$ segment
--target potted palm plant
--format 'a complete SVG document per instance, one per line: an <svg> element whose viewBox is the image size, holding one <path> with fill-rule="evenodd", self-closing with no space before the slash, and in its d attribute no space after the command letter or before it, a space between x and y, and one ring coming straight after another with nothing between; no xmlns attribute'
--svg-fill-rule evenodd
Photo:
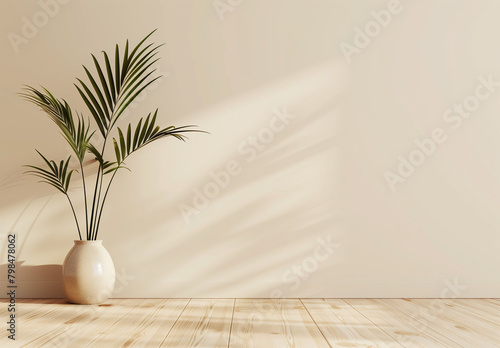
<svg viewBox="0 0 500 348"><path fill-rule="evenodd" d="M41 182L51 185L67 197L76 225L79 239L74 241L74 245L63 262L63 280L64 290L69 301L73 303L86 304L102 303L112 294L115 278L115 271L111 257L98 238L103 208L115 175L122 169L126 169L125 160L132 154L159 139L171 136L184 141L186 132L200 132L191 125L178 127L172 126L162 128L156 124L158 109L139 120L135 127L130 124L123 130L116 125L120 117L137 96L161 76L155 76L156 69L152 67L159 59L158 50L162 45L147 42L154 30L129 51L128 39L121 56L119 46L115 45L114 56L103 51L103 56L101 62L92 54L96 77L83 65L88 80L87 84L77 77L78 84L74 84L92 117L95 129L91 127L90 117L85 118L82 113L74 112L65 100L56 98L46 88L37 89L27 85L21 94L26 100L41 108L57 126L74 153L77 163L74 168L71 164L71 154L67 159L59 161L50 160L37 150L43 162L42 166L26 165L29 169L26 173L40 178ZM85 222L80 223L69 193L73 172L79 172L82 179ZM84 160L87 154L93 155L98 167L92 190L87 190ZM113 160L106 160L105 153L107 144L112 142L114 156ZM101 143L95 143L96 132L102 136Z"/></svg>

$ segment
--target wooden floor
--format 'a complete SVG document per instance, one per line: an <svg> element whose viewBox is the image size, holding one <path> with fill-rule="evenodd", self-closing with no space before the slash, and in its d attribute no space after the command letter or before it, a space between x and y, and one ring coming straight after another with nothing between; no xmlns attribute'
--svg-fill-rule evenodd
<svg viewBox="0 0 500 348"><path fill-rule="evenodd" d="M494 299L258 299L113 299L100 306L83 306L68 304L65 300L41 299L30 300L24 299L17 302L16 342L9 340L4 327L0 347L229 347L302 347L306 348L323 347L480 347L490 348L500 347L500 300ZM1 305L2 321L6 328L7 304L5 299Z"/></svg>

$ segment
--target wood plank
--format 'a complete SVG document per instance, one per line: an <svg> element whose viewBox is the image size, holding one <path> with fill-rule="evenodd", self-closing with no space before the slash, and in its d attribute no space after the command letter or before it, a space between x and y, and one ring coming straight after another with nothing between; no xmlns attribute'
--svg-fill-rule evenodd
<svg viewBox="0 0 500 348"><path fill-rule="evenodd" d="M381 299L386 303L392 307L403 312L417 322L430 328L446 336L450 339L465 347L489 348L499 346L497 340L479 333L468 325L468 319L464 323L462 318L452 315L446 312L445 306L440 299L434 299L426 306L413 300L407 299Z"/></svg>
<svg viewBox="0 0 500 348"><path fill-rule="evenodd" d="M62 306L56 306L58 305L62 305L67 303L67 300L63 299L56 300L54 299L46 299L41 301L31 302L21 302L19 306L16 306L19 318L25 324L34 319L46 315L53 312Z"/></svg>
<svg viewBox="0 0 500 348"><path fill-rule="evenodd" d="M57 317L64 314L63 311L66 300L62 299L42 299L44 300L28 301L22 301L16 304L16 343L25 342L31 337L34 337L43 333L44 327L50 324L50 318ZM0 339L0 347L13 342L7 338L8 334L5 330Z"/></svg>
<svg viewBox="0 0 500 348"><path fill-rule="evenodd" d="M161 345L161 347L227 347L229 339L229 333L234 303L233 299L192 299L188 304L174 325Z"/></svg>
<svg viewBox="0 0 500 348"><path fill-rule="evenodd" d="M500 306L500 300L498 299L484 299L487 301L497 306Z"/></svg>
<svg viewBox="0 0 500 348"><path fill-rule="evenodd" d="M344 301L340 299L303 299L303 303L328 342L333 347L402 347L399 343Z"/></svg>
<svg viewBox="0 0 500 348"><path fill-rule="evenodd" d="M446 302L451 301L447 299L440 300L426 299L415 299L414 302L425 308L429 308L434 302L439 301L442 303L443 309L441 316L459 323L457 328L463 330L467 328L486 337L488 337L495 341L498 347L500 347L500 327L488 321L473 315L470 312L464 311L456 307L446 306Z"/></svg>
<svg viewBox="0 0 500 348"><path fill-rule="evenodd" d="M27 299L16 299L16 304L15 308L19 315L19 309L20 311L22 307L23 309L25 304L50 303L59 299L33 299L35 300ZM9 308L10 300L4 299L3 298L0 302L0 314L7 313ZM21 307L20 308L20 304L23 304ZM59 301L63 301L60 298Z"/></svg>
<svg viewBox="0 0 500 348"><path fill-rule="evenodd" d="M39 298L37 299L16 299L16 302L19 303L41 304L56 303L66 302L66 300L62 298L58 299L54 298Z"/></svg>
<svg viewBox="0 0 500 348"><path fill-rule="evenodd" d="M33 317L37 317L41 315L46 314L45 310L41 310L39 304L64 303L67 301L63 299L45 299L27 300L17 299L16 302L15 311L18 318L24 322L31 320ZM8 312L7 303L4 308L0 311L0 314Z"/></svg>
<svg viewBox="0 0 500 348"><path fill-rule="evenodd" d="M369 320L405 347L411 346L412 348L423 347L421 348L434 347L461 347L460 345L441 334L431 329L417 325L414 325L407 315L388 306L384 303L376 299L343 299L345 301Z"/></svg>
<svg viewBox="0 0 500 348"><path fill-rule="evenodd" d="M40 347L45 345L59 347L83 347L91 341L95 336L100 334L112 325L142 301L141 299L109 299L105 304L97 305L78 305L66 303L62 305L64 310L64 316L53 317L44 319L41 324L37 322L38 325L44 328L43 333L31 338L23 347Z"/></svg>
<svg viewBox="0 0 500 348"><path fill-rule="evenodd" d="M104 306L83 306L68 304L65 300L51 299L17 300L16 311L18 315L17 338L14 346L29 347L53 346L58 347L160 347L329 347L327 340L332 347L458 347L500 347L500 302L496 299L432 299L402 300L377 299L315 300L273 300L269 299L221 300L114 299ZM5 335L0 338L0 347L14 345Z"/></svg>
<svg viewBox="0 0 500 348"><path fill-rule="evenodd" d="M445 299L444 302L447 307L455 307L455 309L460 311L463 313L468 314L480 320L488 322L495 325L500 326L500 306L496 306L484 300L478 299Z"/></svg>
<svg viewBox="0 0 500 348"><path fill-rule="evenodd" d="M229 347L253 347L257 348L264 347L330 347L299 299L237 299L236 301Z"/></svg>
<svg viewBox="0 0 500 348"><path fill-rule="evenodd" d="M188 299L146 299L139 305L134 308L105 331L91 341L85 348L96 347L104 347L112 345L118 347L159 347L185 308L189 301Z"/></svg>

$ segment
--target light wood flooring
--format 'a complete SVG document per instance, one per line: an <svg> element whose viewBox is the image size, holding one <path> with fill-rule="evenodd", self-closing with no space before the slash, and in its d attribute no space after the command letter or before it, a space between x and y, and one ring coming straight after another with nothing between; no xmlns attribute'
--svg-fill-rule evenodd
<svg viewBox="0 0 500 348"><path fill-rule="evenodd" d="M0 347L182 347L253 347L257 348L278 347L442 347L492 348L500 346L500 300L496 299L110 299L104 305L88 306L67 304L65 300L45 299L22 299L16 305L16 342L7 339L7 300L0 301L1 329Z"/></svg>

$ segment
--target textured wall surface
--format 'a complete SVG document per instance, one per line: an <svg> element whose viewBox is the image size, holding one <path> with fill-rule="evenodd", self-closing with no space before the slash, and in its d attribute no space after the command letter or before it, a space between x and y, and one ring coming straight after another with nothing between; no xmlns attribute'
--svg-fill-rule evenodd
<svg viewBox="0 0 500 348"><path fill-rule="evenodd" d="M499 1L288 1L280 0L70 1L66 0L14 1L3 1L0 22L2 61L0 68L0 282L6 284L7 234L16 233L18 294L22 297L62 297L61 265L77 234L66 197L22 174L22 164L41 164L35 148L57 161L66 157L70 150L51 121L17 95L23 84L46 87L85 115L89 114L72 83L86 76L81 65L92 66L91 53L112 52L115 43L136 42L156 27L153 41L163 43L157 68L164 76L136 100L119 125L133 123L158 107L160 125L196 124L212 134L192 134L186 144L173 139L161 140L135 154L126 162L133 172L123 171L117 176L104 211L100 238L114 259L118 276L114 297L497 297L500 293L500 65ZM81 181L76 176L70 193L82 218ZM95 164L86 165L88 183L95 179Z"/></svg>

